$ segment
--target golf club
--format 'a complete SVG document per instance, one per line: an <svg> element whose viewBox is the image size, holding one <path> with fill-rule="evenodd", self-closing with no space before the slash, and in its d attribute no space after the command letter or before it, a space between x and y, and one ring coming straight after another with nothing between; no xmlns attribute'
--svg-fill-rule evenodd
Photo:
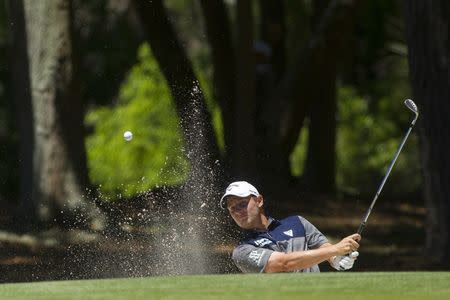
<svg viewBox="0 0 450 300"><path fill-rule="evenodd" d="M375 195L373 200L362 221L358 229L357 234L361 234L365 227L368 219L374 206L389 175L402 149L419 115L418 109L415 103L410 99L406 99L404 102L405 106L413 112L414 112L415 116L413 120L410 125L410 126L397 151L394 158L391 163L386 174L383 179Z"/></svg>

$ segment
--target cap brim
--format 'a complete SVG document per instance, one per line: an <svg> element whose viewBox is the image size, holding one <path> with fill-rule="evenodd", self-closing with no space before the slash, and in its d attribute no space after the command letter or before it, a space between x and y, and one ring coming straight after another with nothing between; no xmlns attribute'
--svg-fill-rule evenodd
<svg viewBox="0 0 450 300"><path fill-rule="evenodd" d="M240 197L242 198L247 197L251 195L255 196L259 196L252 193L250 193L243 195L238 195L234 193L225 193L222 197L219 203L219 205L224 211L226 208L226 198L229 196L233 196Z"/></svg>
<svg viewBox="0 0 450 300"><path fill-rule="evenodd" d="M226 195L223 195L221 199L220 198L219 206L224 210L225 210L226 198L228 195L224 194Z"/></svg>
<svg viewBox="0 0 450 300"><path fill-rule="evenodd" d="M220 207L224 210L226 209L226 200L227 200L226 198L231 195L234 195L232 194L225 193L222 197L219 203Z"/></svg>

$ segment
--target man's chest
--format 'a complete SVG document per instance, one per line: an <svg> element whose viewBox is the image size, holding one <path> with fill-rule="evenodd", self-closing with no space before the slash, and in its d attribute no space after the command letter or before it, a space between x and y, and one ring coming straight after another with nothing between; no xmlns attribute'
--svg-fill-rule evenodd
<svg viewBox="0 0 450 300"><path fill-rule="evenodd" d="M289 252L302 250L306 250L306 237L305 228L298 217L289 217L277 223L273 226L270 226L268 230L264 232L255 233L247 242L257 247L266 248L276 251L285 252Z"/></svg>

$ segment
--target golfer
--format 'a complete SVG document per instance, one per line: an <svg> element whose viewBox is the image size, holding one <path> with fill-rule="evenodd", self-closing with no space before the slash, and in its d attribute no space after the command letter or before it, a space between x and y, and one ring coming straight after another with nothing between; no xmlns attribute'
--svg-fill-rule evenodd
<svg viewBox="0 0 450 300"><path fill-rule="evenodd" d="M220 206L224 209L228 209L231 216L238 226L248 231L246 236L233 251L232 258L234 262L241 271L246 273L253 272L320 272L318 264L327 260L334 269L341 270L347 270L351 269L358 254L357 250L359 246L358 241L362 238L358 233L346 237L336 244L329 243L326 237L314 226L304 218L300 216L291 216L281 220L277 220L267 215L264 210L264 201L263 197L254 186L245 181L236 181L229 185L220 201Z"/></svg>

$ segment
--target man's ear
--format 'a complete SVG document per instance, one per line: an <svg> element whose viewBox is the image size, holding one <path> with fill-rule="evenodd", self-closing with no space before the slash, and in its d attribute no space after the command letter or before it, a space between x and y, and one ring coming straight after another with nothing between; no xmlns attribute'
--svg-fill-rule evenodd
<svg viewBox="0 0 450 300"><path fill-rule="evenodd" d="M258 195L256 199L257 199L257 204L259 208L262 208L264 204L264 200L262 195Z"/></svg>

